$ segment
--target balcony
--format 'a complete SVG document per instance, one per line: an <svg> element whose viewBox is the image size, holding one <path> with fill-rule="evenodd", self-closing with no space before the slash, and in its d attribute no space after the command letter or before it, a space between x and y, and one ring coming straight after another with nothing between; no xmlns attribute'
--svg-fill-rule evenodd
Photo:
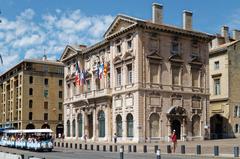
<svg viewBox="0 0 240 159"><path fill-rule="evenodd" d="M67 104L83 101L85 101L91 99L104 97L108 97L112 96L112 89L108 88L104 88L106 89L95 90L87 92L81 93L82 94L77 94L70 98L67 98L64 103Z"/></svg>

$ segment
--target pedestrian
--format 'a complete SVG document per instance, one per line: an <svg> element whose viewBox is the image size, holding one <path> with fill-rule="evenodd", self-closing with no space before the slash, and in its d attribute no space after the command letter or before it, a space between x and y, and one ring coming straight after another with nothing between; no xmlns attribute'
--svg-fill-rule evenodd
<svg viewBox="0 0 240 159"><path fill-rule="evenodd" d="M118 142L117 141L117 134L115 132L113 137L114 139L114 143Z"/></svg>
<svg viewBox="0 0 240 159"><path fill-rule="evenodd" d="M177 137L176 132L174 129L173 132L171 136L172 144L172 151L174 154L176 149L177 143Z"/></svg>
<svg viewBox="0 0 240 159"><path fill-rule="evenodd" d="M84 141L86 144L87 140L87 134L85 134L84 137Z"/></svg>

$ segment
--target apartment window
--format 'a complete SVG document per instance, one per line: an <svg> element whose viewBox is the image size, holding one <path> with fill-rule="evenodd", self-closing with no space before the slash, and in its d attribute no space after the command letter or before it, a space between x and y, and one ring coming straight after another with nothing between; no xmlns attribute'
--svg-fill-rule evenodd
<svg viewBox="0 0 240 159"><path fill-rule="evenodd" d="M48 97L48 90L44 90L44 97Z"/></svg>
<svg viewBox="0 0 240 159"><path fill-rule="evenodd" d="M238 106L235 106L234 111L234 117L237 117L238 115L238 111L239 113L238 108Z"/></svg>
<svg viewBox="0 0 240 159"><path fill-rule="evenodd" d="M86 80L87 87L87 91L91 91L91 87L90 80Z"/></svg>
<svg viewBox="0 0 240 159"><path fill-rule="evenodd" d="M48 102L46 100L44 103L44 109L48 109Z"/></svg>
<svg viewBox="0 0 240 159"><path fill-rule="evenodd" d="M127 49L131 49L132 47L132 40L128 40L127 43Z"/></svg>
<svg viewBox="0 0 240 159"><path fill-rule="evenodd" d="M62 80L59 80L59 86L62 86L63 82Z"/></svg>
<svg viewBox="0 0 240 159"><path fill-rule="evenodd" d="M117 86L121 86L121 68L117 68L116 72L117 70Z"/></svg>
<svg viewBox="0 0 240 159"><path fill-rule="evenodd" d="M132 72L132 64L128 64L130 65L127 65L128 79L128 84L132 84L133 83Z"/></svg>
<svg viewBox="0 0 240 159"><path fill-rule="evenodd" d="M58 109L61 110L62 110L63 103L61 102L59 102Z"/></svg>
<svg viewBox="0 0 240 159"><path fill-rule="evenodd" d="M158 71L159 73L158 68L159 70L159 65L157 64L150 64L150 82L153 83L158 83Z"/></svg>
<svg viewBox="0 0 240 159"><path fill-rule="evenodd" d="M33 114L32 112L29 112L29 120L32 120Z"/></svg>
<svg viewBox="0 0 240 159"><path fill-rule="evenodd" d="M63 94L62 91L59 91L59 98L62 98Z"/></svg>
<svg viewBox="0 0 240 159"><path fill-rule="evenodd" d="M33 101L31 100L29 100L29 108L32 108L33 106Z"/></svg>
<svg viewBox="0 0 240 159"><path fill-rule="evenodd" d="M214 69L217 70L219 69L219 61L215 61L214 64Z"/></svg>
<svg viewBox="0 0 240 159"><path fill-rule="evenodd" d="M44 84L47 85L48 85L48 79L46 79L48 78L44 79Z"/></svg>
<svg viewBox="0 0 240 159"><path fill-rule="evenodd" d="M117 53L121 53L121 45L119 45L121 44L117 45Z"/></svg>
<svg viewBox="0 0 240 159"><path fill-rule="evenodd" d="M235 124L235 133L238 133L239 129L239 128L238 124Z"/></svg>
<svg viewBox="0 0 240 159"><path fill-rule="evenodd" d="M221 93L221 89L220 86L221 88L220 83L220 79L214 79L214 94L216 95L220 95Z"/></svg>
<svg viewBox="0 0 240 159"><path fill-rule="evenodd" d="M198 82L199 84L198 80L199 82L199 74L198 70L194 69L192 69L192 86L194 87L198 87L199 86Z"/></svg>
<svg viewBox="0 0 240 159"><path fill-rule="evenodd" d="M179 85L180 84L179 73L180 69L177 67L173 67L172 70L172 84L175 85Z"/></svg>
<svg viewBox="0 0 240 159"><path fill-rule="evenodd" d="M29 78L29 83L32 84L33 82L33 77L31 75Z"/></svg>
<svg viewBox="0 0 240 159"><path fill-rule="evenodd" d="M58 116L58 120L61 121L62 121L62 114L59 114Z"/></svg>
<svg viewBox="0 0 240 159"><path fill-rule="evenodd" d="M31 87L29 90L29 95L33 95L33 89Z"/></svg>
<svg viewBox="0 0 240 159"><path fill-rule="evenodd" d="M48 113L44 113L44 120L48 120Z"/></svg>
<svg viewBox="0 0 240 159"><path fill-rule="evenodd" d="M178 41L173 41L171 45L171 53L174 54L179 54L179 45Z"/></svg>

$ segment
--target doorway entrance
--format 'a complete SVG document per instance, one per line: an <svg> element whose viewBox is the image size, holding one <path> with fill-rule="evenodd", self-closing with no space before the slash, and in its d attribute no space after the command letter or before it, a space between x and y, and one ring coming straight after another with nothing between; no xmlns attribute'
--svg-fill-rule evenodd
<svg viewBox="0 0 240 159"><path fill-rule="evenodd" d="M180 139L181 137L181 122L178 120L176 119L172 121L171 124L171 131L172 133L174 129L177 136L177 139Z"/></svg>

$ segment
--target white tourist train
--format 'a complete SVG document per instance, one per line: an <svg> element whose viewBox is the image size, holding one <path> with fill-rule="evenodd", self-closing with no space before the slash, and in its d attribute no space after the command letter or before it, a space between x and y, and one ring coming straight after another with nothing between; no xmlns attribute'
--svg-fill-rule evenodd
<svg viewBox="0 0 240 159"><path fill-rule="evenodd" d="M3 146L15 148L24 149L36 151L52 151L53 147L53 143L52 132L54 132L50 129L25 129L23 130L4 130L1 137L0 142L0 146Z"/></svg>

